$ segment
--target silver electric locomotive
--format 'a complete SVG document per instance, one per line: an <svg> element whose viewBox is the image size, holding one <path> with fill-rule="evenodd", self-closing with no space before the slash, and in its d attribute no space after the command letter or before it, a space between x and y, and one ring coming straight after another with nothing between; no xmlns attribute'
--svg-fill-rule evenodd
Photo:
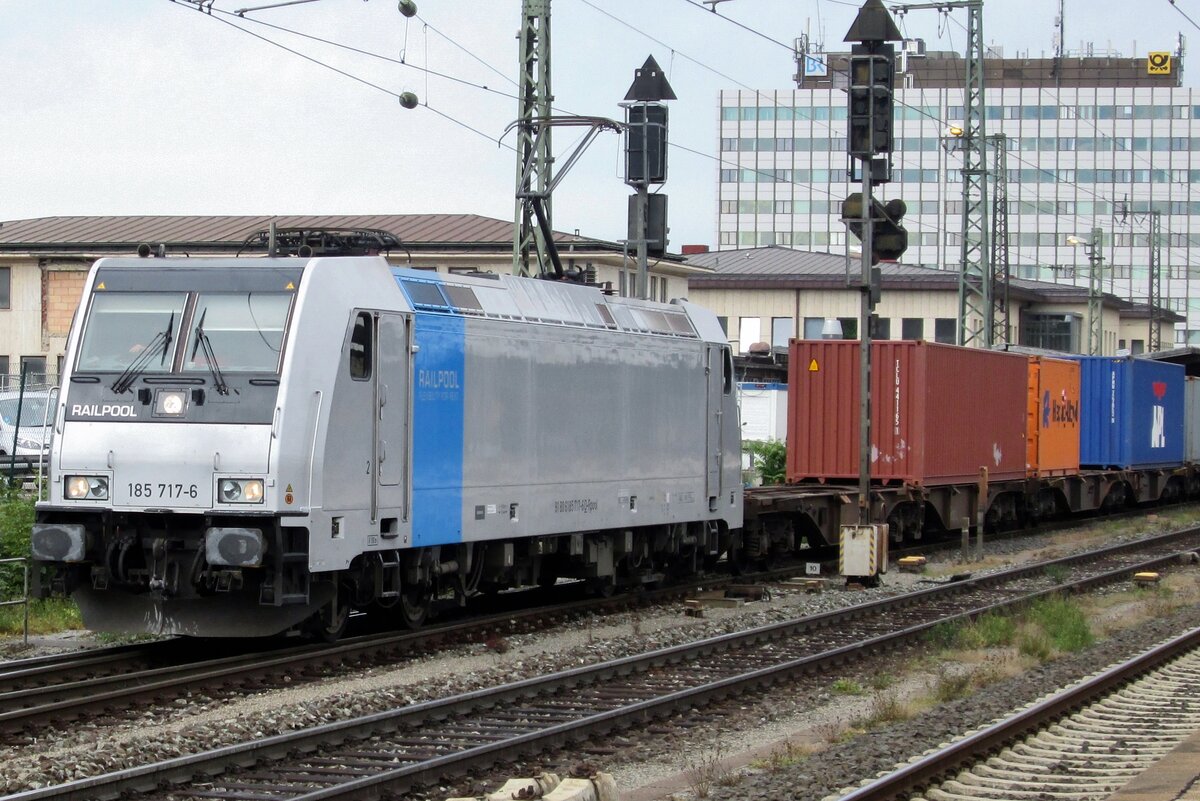
<svg viewBox="0 0 1200 801"><path fill-rule="evenodd" d="M336 637L353 608L417 626L437 600L564 578L585 579L601 590L695 569L723 553L742 521L739 432L727 336L711 313L684 301L662 304L607 296L591 286L502 276L452 276L392 267L381 256L241 259L103 259L93 265L68 343L50 458L48 500L39 503L32 541L37 589L75 597L88 626L98 630L217 636L264 636L301 628Z"/></svg>

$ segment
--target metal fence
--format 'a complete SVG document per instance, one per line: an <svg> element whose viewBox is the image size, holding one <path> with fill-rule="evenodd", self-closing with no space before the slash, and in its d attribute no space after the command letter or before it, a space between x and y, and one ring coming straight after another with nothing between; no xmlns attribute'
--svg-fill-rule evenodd
<svg viewBox="0 0 1200 801"><path fill-rule="evenodd" d="M25 475L35 473L40 477L48 457L54 417L54 410L58 395L57 376L40 372L26 370L23 374L13 375L0 374L0 470L6 470L10 479L15 479L18 474Z"/></svg>
<svg viewBox="0 0 1200 801"><path fill-rule="evenodd" d="M22 566L23 580L23 590L20 598L10 599L0 597L0 607L19 606L24 606L23 627L24 644L28 646L29 636L29 616L30 612L29 599L30 567L28 557L15 557L0 559L0 567L18 563Z"/></svg>

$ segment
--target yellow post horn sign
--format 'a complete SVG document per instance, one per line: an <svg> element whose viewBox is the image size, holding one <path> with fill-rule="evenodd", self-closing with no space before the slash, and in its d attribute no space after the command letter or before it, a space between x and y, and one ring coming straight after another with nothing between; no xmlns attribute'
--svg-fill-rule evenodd
<svg viewBox="0 0 1200 801"><path fill-rule="evenodd" d="M1171 53L1159 51L1157 52L1149 52L1147 59L1147 74L1152 75L1167 75L1171 74L1172 60Z"/></svg>

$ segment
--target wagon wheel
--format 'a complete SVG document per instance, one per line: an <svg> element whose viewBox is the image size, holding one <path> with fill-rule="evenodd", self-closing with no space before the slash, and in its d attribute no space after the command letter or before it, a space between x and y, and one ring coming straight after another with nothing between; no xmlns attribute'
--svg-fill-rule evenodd
<svg viewBox="0 0 1200 801"><path fill-rule="evenodd" d="M403 624L408 628L413 629L420 628L426 621L430 613L433 600L432 586L428 583L418 583L403 587L400 594L399 610Z"/></svg>

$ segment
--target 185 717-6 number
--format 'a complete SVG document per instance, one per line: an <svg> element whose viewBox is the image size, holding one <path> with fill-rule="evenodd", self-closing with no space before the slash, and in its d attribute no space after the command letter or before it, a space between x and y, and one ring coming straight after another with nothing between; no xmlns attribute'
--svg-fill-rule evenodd
<svg viewBox="0 0 1200 801"><path fill-rule="evenodd" d="M196 484L169 483L157 482L132 482L128 484L128 495L133 498L158 499L172 499L187 498L194 499L198 497L199 491Z"/></svg>

